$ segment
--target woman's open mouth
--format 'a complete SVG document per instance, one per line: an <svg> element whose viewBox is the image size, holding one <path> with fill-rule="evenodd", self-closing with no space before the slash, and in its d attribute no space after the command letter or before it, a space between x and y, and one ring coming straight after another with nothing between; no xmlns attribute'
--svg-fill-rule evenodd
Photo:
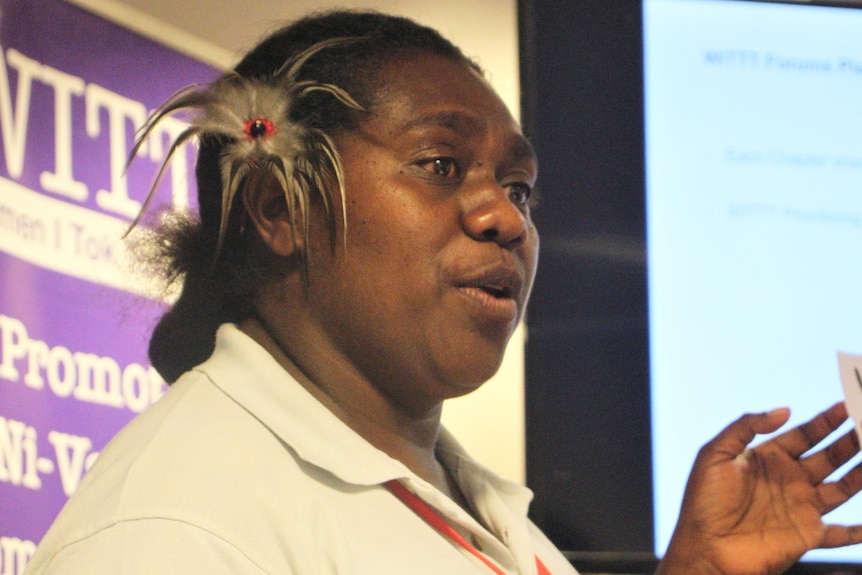
<svg viewBox="0 0 862 575"><path fill-rule="evenodd" d="M506 267L499 267L479 273L474 277L458 283L456 287L476 305L481 309L484 315L498 321L510 322L516 319L518 314L518 302L517 297L521 289L521 279L516 270Z"/></svg>

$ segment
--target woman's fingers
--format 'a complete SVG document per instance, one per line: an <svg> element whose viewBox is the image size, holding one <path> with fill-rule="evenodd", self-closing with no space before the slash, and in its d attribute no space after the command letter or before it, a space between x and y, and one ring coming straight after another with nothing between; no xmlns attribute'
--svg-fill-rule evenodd
<svg viewBox="0 0 862 575"><path fill-rule="evenodd" d="M862 462L850 470L841 478L833 482L824 483L818 486L818 495L821 505L821 514L825 514L833 510L848 501L849 499L862 490Z"/></svg>
<svg viewBox="0 0 862 575"><path fill-rule="evenodd" d="M787 422L790 413L788 408L779 408L766 413L748 414L742 416L727 427L703 448L708 453L719 454L730 459L736 458L743 454L756 435L770 433L775 431Z"/></svg>
<svg viewBox="0 0 862 575"><path fill-rule="evenodd" d="M847 413L843 402L839 402L819 414L810 420L774 438L771 442L783 449L790 457L797 459L818 444L842 424L847 419Z"/></svg>
<svg viewBox="0 0 862 575"><path fill-rule="evenodd" d="M851 430L829 445L801 461L813 484L819 484L859 452L859 443L858 436L855 430Z"/></svg>
<svg viewBox="0 0 862 575"><path fill-rule="evenodd" d="M822 548L833 548L862 543L862 525L849 526L831 525L826 525L823 540L820 546Z"/></svg>

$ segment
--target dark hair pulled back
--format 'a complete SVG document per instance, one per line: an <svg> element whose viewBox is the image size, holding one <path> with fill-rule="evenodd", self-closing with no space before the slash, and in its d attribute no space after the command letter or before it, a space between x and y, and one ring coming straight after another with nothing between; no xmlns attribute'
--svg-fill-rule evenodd
<svg viewBox="0 0 862 575"><path fill-rule="evenodd" d="M293 264L274 255L250 225L245 229L241 192L236 194L222 243L218 249L221 214L221 172L219 163L226 142L206 137L200 144L196 168L200 219L164 226L157 233L160 258L166 262L166 280L183 279L182 291L176 303L159 321L150 339L149 354L152 365L170 384L182 374L209 357L214 348L216 331L221 323L241 321L255 314L254 300L262 284L296 269ZM316 53L302 68L300 78L336 85L348 93L368 111L373 111L378 91L377 73L387 62L418 52L428 52L461 61L479 71L456 47L434 30L405 18L372 12L336 11L309 16L275 32L248 53L235 68L237 75L268 81L287 59L322 41L338 38L357 38L361 40ZM346 107L329 94L314 91L291 109L291 119L330 135L357 128L362 112Z"/></svg>

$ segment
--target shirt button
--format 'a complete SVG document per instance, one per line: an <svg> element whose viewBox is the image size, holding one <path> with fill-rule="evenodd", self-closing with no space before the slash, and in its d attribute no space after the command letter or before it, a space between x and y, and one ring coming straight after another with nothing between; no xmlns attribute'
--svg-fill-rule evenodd
<svg viewBox="0 0 862 575"><path fill-rule="evenodd" d="M476 534L471 534L471 540L472 544L477 550L482 551L483 551L482 546Z"/></svg>

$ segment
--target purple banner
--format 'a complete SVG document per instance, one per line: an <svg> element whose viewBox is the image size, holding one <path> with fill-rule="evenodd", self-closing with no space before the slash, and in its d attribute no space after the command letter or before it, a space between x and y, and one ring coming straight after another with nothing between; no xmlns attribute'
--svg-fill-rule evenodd
<svg viewBox="0 0 862 575"><path fill-rule="evenodd" d="M151 110L181 87L215 78L216 70L60 0L0 0L0 564L4 573L20 573L31 552L98 453L121 426L159 398L166 388L146 359L146 340L164 304L142 295L153 291L131 271L122 236L139 210L170 141L183 126L179 121L166 126L140 153L126 178L122 169L135 134ZM189 145L168 170L154 206L186 208L194 194L188 174L194 150Z"/></svg>

